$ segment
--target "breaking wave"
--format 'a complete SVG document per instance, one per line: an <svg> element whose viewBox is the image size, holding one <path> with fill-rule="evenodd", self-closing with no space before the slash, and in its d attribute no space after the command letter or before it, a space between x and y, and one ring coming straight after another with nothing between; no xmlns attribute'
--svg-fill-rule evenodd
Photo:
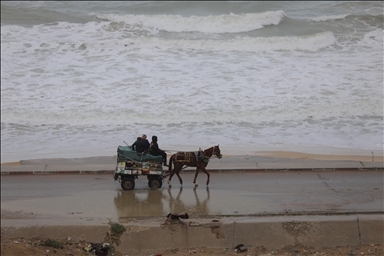
<svg viewBox="0 0 384 256"><path fill-rule="evenodd" d="M232 14L201 16L196 16L184 17L180 15L132 15L110 14L95 14L98 18L116 22L123 22L132 26L137 26L150 27L159 30L170 32L190 32L213 33L234 33L251 31L262 28L268 25L278 25L284 17L285 15L284 11L280 10L278 11L271 11L262 13Z"/></svg>

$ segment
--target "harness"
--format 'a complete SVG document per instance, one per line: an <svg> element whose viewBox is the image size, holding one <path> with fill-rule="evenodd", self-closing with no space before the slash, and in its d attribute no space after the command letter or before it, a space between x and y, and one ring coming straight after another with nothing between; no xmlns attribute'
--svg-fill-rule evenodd
<svg viewBox="0 0 384 256"><path fill-rule="evenodd" d="M204 151L200 148L199 147L199 151L193 152L181 152L177 153L175 158L173 162L188 163L192 161L190 160L194 158L193 157L195 157L197 163L201 161L207 163L208 163L211 157L206 156ZM185 158L183 159L177 159L177 156L182 156ZM194 153L194 156L193 155Z"/></svg>

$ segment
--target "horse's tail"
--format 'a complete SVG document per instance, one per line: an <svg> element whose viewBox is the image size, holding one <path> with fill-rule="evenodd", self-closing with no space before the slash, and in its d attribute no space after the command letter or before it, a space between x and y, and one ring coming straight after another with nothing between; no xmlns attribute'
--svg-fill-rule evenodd
<svg viewBox="0 0 384 256"><path fill-rule="evenodd" d="M170 174L172 171L172 166L173 160L175 155L172 155L169 160L169 164L168 171Z"/></svg>

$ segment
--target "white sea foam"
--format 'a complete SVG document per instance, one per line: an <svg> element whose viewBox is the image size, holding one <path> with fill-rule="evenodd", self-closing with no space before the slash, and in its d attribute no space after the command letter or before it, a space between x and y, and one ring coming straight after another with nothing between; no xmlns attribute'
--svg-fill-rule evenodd
<svg viewBox="0 0 384 256"><path fill-rule="evenodd" d="M261 13L229 14L202 16L196 16L184 17L180 15L131 15L109 14L95 14L98 18L105 19L115 22L123 22L131 26L136 27L141 26L171 32L191 32L214 33L235 33L251 31L253 30L262 28L267 25L278 25L285 15L283 10L272 11Z"/></svg>
<svg viewBox="0 0 384 256"><path fill-rule="evenodd" d="M360 45L367 46L375 49L375 48L379 47L383 45L384 37L384 31L381 29L376 29L376 30L366 33L363 37L358 43Z"/></svg>
<svg viewBox="0 0 384 256"><path fill-rule="evenodd" d="M312 21L317 22L332 20L336 20L345 19L346 17L350 15L351 14L341 14L339 15L323 16L321 16L309 19Z"/></svg>
<svg viewBox="0 0 384 256"><path fill-rule="evenodd" d="M107 51L135 51L140 48L146 48L151 49L155 48L164 50L171 49L181 49L186 50L191 49L209 51L242 51L255 52L264 51L295 50L316 51L325 48L334 44L336 40L332 32L324 32L311 35L303 36L269 37L263 37L253 38L247 36L224 40L203 39L195 40L182 40L158 38L154 37L142 38L114 39L109 39L107 34L99 33L94 35L99 39L96 41L89 37L88 33L72 36L68 30L67 35L57 32L57 27L53 28L49 31L45 31L41 32L48 37L42 36L37 37L29 30L21 31L17 31L13 28L5 27L3 33L5 38L3 46L7 51L16 52L31 53L45 50L70 52L78 50L92 54L99 54ZM14 38L6 36L9 34L18 32L23 34L28 43L23 42L17 43L13 42Z"/></svg>
<svg viewBox="0 0 384 256"><path fill-rule="evenodd" d="M4 66L3 71L7 74L3 78L2 96L9 100L2 110L3 119L13 123L18 123L22 120L31 124L66 124L91 125L116 123L124 117L138 123L164 124L190 122L225 122L229 120L238 123L245 122L258 123L261 119L265 122L301 120L314 115L319 119L370 114L380 115L381 98L374 94L375 89L368 81L364 82L371 91L364 96L358 93L361 82L353 82L359 78L359 72L340 78L336 65L329 65L325 60L333 58L332 54L322 54L310 61L302 63L294 61L299 55L294 58L281 56L278 62L267 55L248 56L236 53L227 56L226 69L222 69L222 53L199 54L194 51L184 52L147 51L142 49L134 53L129 52L119 56L114 54L102 56L93 55L80 57L76 54L65 54L65 58L60 57L62 51L50 52L49 57L41 60L38 65L31 66L33 60L29 63L21 64L14 70L17 61L10 67ZM367 65L367 70L359 71L374 75L376 68L370 69ZM241 62L231 64L231 60L241 58ZM165 111L166 115L158 115L159 108ZM30 71L23 75L17 69ZM8 86L9 79L17 83ZM22 101L24 104L12 104L12 102ZM307 74L302 74L299 70L305 70ZM354 68L353 61L348 68ZM81 78L76 74L82 71ZM149 108L155 104L158 108Z"/></svg>

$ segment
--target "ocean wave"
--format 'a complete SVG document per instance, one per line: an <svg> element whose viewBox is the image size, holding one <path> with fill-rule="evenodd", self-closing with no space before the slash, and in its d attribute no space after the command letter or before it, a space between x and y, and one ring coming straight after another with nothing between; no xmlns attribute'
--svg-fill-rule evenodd
<svg viewBox="0 0 384 256"><path fill-rule="evenodd" d="M316 22L335 21L339 20L343 20L347 21L350 25L348 26L356 26L356 21L364 22L363 23L366 27L367 25L375 27L382 27L383 25L383 19L384 15L382 14L375 15L373 14L341 14L339 15L325 16L321 16L309 19L309 21ZM340 26L347 26L345 25L344 25L340 23Z"/></svg>
<svg viewBox="0 0 384 256"><path fill-rule="evenodd" d="M362 11L362 12L375 14L382 13L383 11L383 2L381 1L335 1L326 10L326 11L335 10L343 10L346 12L350 12L357 13Z"/></svg>
<svg viewBox="0 0 384 256"><path fill-rule="evenodd" d="M364 35L363 40L372 40L381 43L383 43L384 30L378 29L375 30L370 32L369 32Z"/></svg>
<svg viewBox="0 0 384 256"><path fill-rule="evenodd" d="M381 29L377 29L373 31L371 31L369 32L364 35L362 39L357 42L357 45L367 47L374 48L378 49L383 47L383 45L384 37L383 39L384 31Z"/></svg>
<svg viewBox="0 0 384 256"><path fill-rule="evenodd" d="M308 36L298 36L276 37L259 37L257 38L245 37L227 40L183 40L161 40L161 43L155 42L156 46L162 48L185 48L201 50L218 51L246 51L250 52L267 51L301 50L308 51L316 51L334 44L336 40L332 32L324 32ZM154 40L150 39L143 45L151 46L155 46L155 45L151 45Z"/></svg>
<svg viewBox="0 0 384 256"><path fill-rule="evenodd" d="M1 47L8 50L3 54L23 51L32 53L40 50L65 51L87 51L93 54L101 53L107 49L112 49L115 51L137 51L138 49L183 50L220 51L242 51L249 52L272 51L308 51L315 52L335 44L336 39L332 32L324 32L306 36L267 37L259 37L255 38L249 37L241 37L224 40L203 39L195 40L185 40L169 39L149 37L124 39L111 39L102 42L91 40L70 41L64 42L57 41L49 42L30 41L28 44L11 42L7 43L3 42Z"/></svg>
<svg viewBox="0 0 384 256"><path fill-rule="evenodd" d="M29 109L21 107L7 107L1 111L3 124L34 125L95 125L93 126L116 124L129 122L137 124L160 125L173 125L187 123L204 123L208 122L219 123L247 123L258 124L262 122L281 122L294 123L300 119L310 123L320 119L338 120L342 119L353 120L357 117L374 116L382 119L382 102L378 99L368 103L363 100L353 105L348 102L340 102L328 103L326 98L322 98L324 104L317 104L309 101L303 102L293 97L284 101L277 98L267 103L261 103L252 107L253 99L242 99L242 104L247 106L247 109L241 109L235 97L229 101L223 98L210 103L209 96L200 99L204 104L199 105L183 106L183 100L178 100L170 105L163 102L157 102L155 108L149 108L133 95L126 97L128 103L120 102L117 96L111 96L110 102L100 100L94 103L90 101L78 103L76 99L69 99L57 97L53 99L48 99L38 107L32 107L33 102L26 102ZM157 99L148 97L150 102L156 102ZM240 93L236 98L244 98ZM152 93L161 94L157 90ZM171 99L163 95L162 98ZM38 101L38 97L32 100ZM360 124L365 127L368 124Z"/></svg>
<svg viewBox="0 0 384 256"><path fill-rule="evenodd" d="M70 13L63 12L47 9L42 6L38 5L34 5L33 7L28 6L24 7L18 6L9 6L1 4L1 16L2 14L1 22L2 26L5 25L11 25L28 26L43 24L48 24L56 22L65 21L83 24L89 22L89 18L85 16L77 15Z"/></svg>
<svg viewBox="0 0 384 256"><path fill-rule="evenodd" d="M92 148L99 151L115 152L116 146L124 140L133 142L137 134L159 134L163 146L174 143L175 137L180 145L190 145L197 142L241 144L248 149L258 145L329 145L361 148L382 147L383 107L382 69L383 25L382 2L281 2L277 1L221 2L105 1L76 2L72 1L2 1L1 6L2 21L1 38L2 71L1 102L2 156L14 151L16 156L21 143L35 153L56 152L57 145L64 145L69 152Z"/></svg>
<svg viewBox="0 0 384 256"><path fill-rule="evenodd" d="M262 13L232 14L201 16L196 16L184 17L180 15L132 15L110 14L95 14L97 18L104 19L114 22L123 22L135 26L139 25L141 26L148 27L163 31L172 32L190 32L213 33L234 33L251 31L262 28L268 25L278 25L284 17L285 15L284 11L280 10L278 11L270 11Z"/></svg>
<svg viewBox="0 0 384 256"><path fill-rule="evenodd" d="M310 19L310 21L318 22L332 20L336 20L343 19L350 15L351 14L342 14L338 15L326 16L321 16L313 18Z"/></svg>

